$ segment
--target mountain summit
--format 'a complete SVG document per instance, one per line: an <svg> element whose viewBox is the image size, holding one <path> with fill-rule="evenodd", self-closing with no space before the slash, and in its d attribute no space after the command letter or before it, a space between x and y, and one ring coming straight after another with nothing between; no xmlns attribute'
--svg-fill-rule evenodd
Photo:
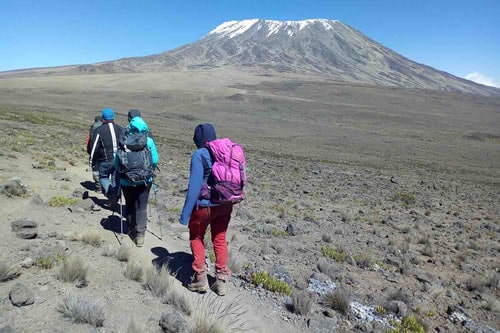
<svg viewBox="0 0 500 333"><path fill-rule="evenodd" d="M498 95L500 90L492 89L415 62L374 41L351 27L337 20L315 19L300 21L281 21L254 19L250 20L224 22L198 41L166 53L175 58L181 66L189 68L207 68L225 66L233 66L281 72L306 73L314 73L342 81L415 88L434 89Z"/></svg>

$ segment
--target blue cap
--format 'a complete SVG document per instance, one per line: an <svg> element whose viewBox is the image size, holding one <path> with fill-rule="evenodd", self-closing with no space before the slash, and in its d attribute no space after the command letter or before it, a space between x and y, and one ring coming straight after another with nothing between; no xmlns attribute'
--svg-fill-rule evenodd
<svg viewBox="0 0 500 333"><path fill-rule="evenodd" d="M109 108L104 108L102 111L102 116L103 120L109 121L114 120L114 116L115 117L113 109Z"/></svg>

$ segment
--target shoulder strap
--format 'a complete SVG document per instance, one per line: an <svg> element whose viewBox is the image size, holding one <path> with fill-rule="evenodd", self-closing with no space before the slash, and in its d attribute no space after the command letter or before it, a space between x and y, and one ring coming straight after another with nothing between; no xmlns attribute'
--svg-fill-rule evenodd
<svg viewBox="0 0 500 333"><path fill-rule="evenodd" d="M109 128L110 130L112 141L113 149L113 153L116 153L117 149L117 140L115 132L113 123L108 123Z"/></svg>

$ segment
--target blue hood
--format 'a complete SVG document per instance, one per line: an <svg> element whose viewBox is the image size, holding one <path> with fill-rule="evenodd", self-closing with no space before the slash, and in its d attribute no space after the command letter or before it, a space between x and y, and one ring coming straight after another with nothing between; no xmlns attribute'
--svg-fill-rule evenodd
<svg viewBox="0 0 500 333"><path fill-rule="evenodd" d="M208 123L203 123L205 124L200 124L195 128L194 133L193 140L197 147L198 148L204 147L206 143L212 141L216 139L216 133L215 129L212 124Z"/></svg>
<svg viewBox="0 0 500 333"><path fill-rule="evenodd" d="M141 117L137 116L133 118L132 118L128 126L127 126L130 132L137 132L141 133L148 132L149 130L148 126L144 120Z"/></svg>

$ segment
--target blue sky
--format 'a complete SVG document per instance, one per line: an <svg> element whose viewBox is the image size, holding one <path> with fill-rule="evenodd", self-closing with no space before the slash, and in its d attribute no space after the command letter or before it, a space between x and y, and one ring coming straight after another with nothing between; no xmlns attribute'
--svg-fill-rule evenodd
<svg viewBox="0 0 500 333"><path fill-rule="evenodd" d="M300 20L314 18L337 19L348 24L373 39L413 60L462 77L474 72L483 77L488 77L500 84L500 0L308 0L197 1L144 0L140 1L106 0L75 1L67 0L0 0L0 71L24 68L91 63L127 57L155 54L195 41L225 21L258 18L280 20Z"/></svg>

